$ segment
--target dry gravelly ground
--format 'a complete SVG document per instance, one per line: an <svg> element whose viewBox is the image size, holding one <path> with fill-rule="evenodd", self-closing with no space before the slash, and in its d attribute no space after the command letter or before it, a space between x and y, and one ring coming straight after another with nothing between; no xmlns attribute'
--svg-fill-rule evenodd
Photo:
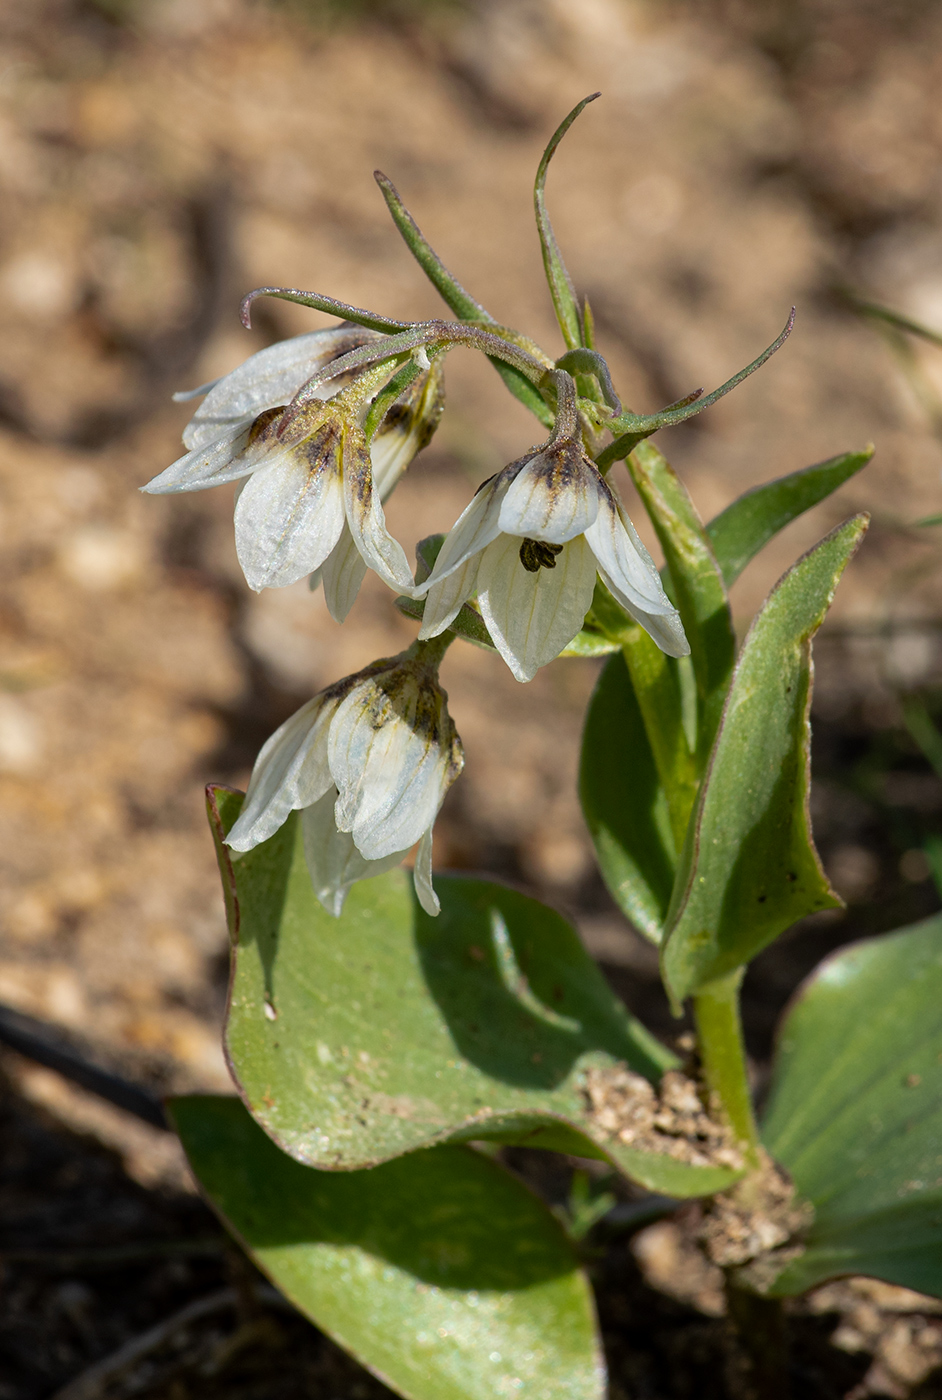
<svg viewBox="0 0 942 1400"><path fill-rule="evenodd" d="M795 982L830 947L938 907L914 849L939 816L942 788L900 730L899 693L934 694L942 678L936 537L909 524L940 506L942 454L922 404L876 337L845 311L836 291L848 283L942 325L942 15L933 4L811 0L647 5L637 0L481 0L470 6L366 8L356 22L236 0L8 0L0 14L0 526L0 1000L64 1026L101 1061L158 1088L226 1087L219 1045L225 933L200 791L209 778L242 784L261 740L316 687L404 644L412 633L379 583L368 587L342 632L303 587L249 596L235 565L227 490L172 501L139 497L135 489L175 456L185 415L167 396L234 366L251 350L323 320L284 303L260 304L251 336L237 325L237 296L257 283L308 285L400 317L431 314L438 305L391 229L369 172L387 170L451 265L502 320L556 344L529 212L529 186L543 139L575 99L603 89L556 160L550 186L555 222L627 399L651 407L726 377L769 341L795 301L799 326L783 354L733 397L663 443L707 516L751 484L874 439L879 454L867 473L785 534L737 585L734 602L744 621L793 557L852 509L871 509L875 524L818 647L816 822L825 861L851 904L846 916L795 930L750 973L747 1031L761 1072L776 1015ZM108 1394L355 1397L387 1393L297 1318L257 1299L190 1190L173 1144L10 1055L2 1086L0 1400L36 1400L191 1299L234 1281L241 1305L194 1326ZM455 648L443 672L469 761L436 830L437 862L515 878L572 912L621 993L655 1028L669 1029L650 954L613 910L597 879L573 792L580 715L596 674L591 664L560 662L523 689L492 658ZM723 1328L715 1288L669 1223L613 1243L597 1266L601 1312L618 1395L725 1397ZM939 1395L942 1328L928 1301L864 1283L824 1291L796 1322L795 1395ZM452 522L474 485L532 441L532 428L486 366L454 356L445 425L390 504L390 522L405 544ZM921 374L942 386L942 359L920 352ZM190 1253L152 1245L188 1238Z"/></svg>

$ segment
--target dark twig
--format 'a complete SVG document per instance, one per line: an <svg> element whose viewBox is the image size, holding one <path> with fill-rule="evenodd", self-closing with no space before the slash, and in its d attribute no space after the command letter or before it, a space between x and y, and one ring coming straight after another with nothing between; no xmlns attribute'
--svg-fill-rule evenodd
<svg viewBox="0 0 942 1400"><path fill-rule="evenodd" d="M242 1301L240 1290L235 1287L228 1287L192 1301L167 1318L127 1342L115 1351L94 1364L55 1393L51 1400L99 1400L114 1382L138 1363L172 1341L177 1334L198 1321L230 1308L237 1309ZM276 1290L266 1283L254 1283L251 1288L252 1302L265 1306L296 1314L296 1308Z"/></svg>
<svg viewBox="0 0 942 1400"><path fill-rule="evenodd" d="M51 1400L95 1400L102 1395L110 1384L138 1362L168 1343L184 1328L212 1314L236 1306L238 1297L236 1288L228 1287L194 1300L161 1322L135 1337L69 1382L53 1396Z"/></svg>
<svg viewBox="0 0 942 1400"><path fill-rule="evenodd" d="M66 1044L57 1028L0 1004L0 1042L38 1063L54 1070L68 1079L154 1127L169 1130L162 1103L156 1095L92 1063Z"/></svg>

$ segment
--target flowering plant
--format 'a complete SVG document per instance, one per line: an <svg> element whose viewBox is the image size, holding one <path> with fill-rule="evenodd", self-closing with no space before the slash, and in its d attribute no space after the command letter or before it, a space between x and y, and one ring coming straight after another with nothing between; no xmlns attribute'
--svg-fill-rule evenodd
<svg viewBox="0 0 942 1400"><path fill-rule="evenodd" d="M405 1397L598 1397L605 1375L575 1217L563 1224L500 1163L500 1147L515 1144L600 1160L650 1196L651 1214L700 1201L702 1247L721 1268L756 1395L789 1393L781 1302L836 1274L861 1273L942 1295L942 917L844 950L821 965L786 1013L761 1129L753 1106L739 1023L739 986L749 961L800 917L839 904L813 847L808 810L812 639L868 523L860 514L836 527L780 579L737 649L727 590L753 556L783 527L861 469L871 452L851 452L753 489L705 526L677 475L647 439L715 402L778 350L792 326L728 383L643 416L624 408L594 342L590 307L576 297L545 211L548 163L583 101L557 130L539 165L534 197L545 266L565 350L557 358L494 319L444 268L385 177L377 177L398 229L456 318L405 324L294 288L264 288L247 296L274 295L341 316L343 324L268 348L210 387L184 438L187 454L144 488L157 493L243 480L235 511L238 554L250 587L282 587L308 574L342 621L368 568L396 591L398 608L421 624L414 645L316 694L262 747L246 794L212 788L209 800L233 942L225 1047L239 1097L181 1097L170 1108L198 1181L252 1258L301 1309ZM564 918L526 895L482 879L432 874L432 824L464 759L437 670L456 639L495 649L521 683L560 654L606 658L585 721L580 788L584 813L609 891L636 928L659 947L663 982L676 1012L691 1000L695 1033L682 1061L617 1001ZM415 573L386 527L382 502L438 424L446 354L458 344L483 352L549 435L481 486L449 533L420 542ZM606 475L625 460L665 556L658 571ZM412 886L396 867L417 842Z"/></svg>

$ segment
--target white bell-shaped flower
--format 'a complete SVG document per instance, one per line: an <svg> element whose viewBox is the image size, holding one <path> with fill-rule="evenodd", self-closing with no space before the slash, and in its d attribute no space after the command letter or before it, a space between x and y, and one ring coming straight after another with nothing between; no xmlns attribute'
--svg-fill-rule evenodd
<svg viewBox="0 0 942 1400"><path fill-rule="evenodd" d="M555 658L580 630L591 603L597 574L622 606L644 627L663 651L676 658L690 652L679 615L665 594L658 571L619 500L575 438L563 437L509 465L483 485L448 534L429 577L415 592L428 593L420 638L436 637L448 627L465 601L475 594L493 642L518 681L530 681L541 666Z"/></svg>
<svg viewBox="0 0 942 1400"><path fill-rule="evenodd" d="M414 878L417 897L428 914L440 910L431 879L432 828L446 792L463 767L463 753L436 671L445 647L418 643L406 654L381 661L321 692L292 716L270 737L257 758L241 814L226 839L235 853L248 851L275 833L292 810L301 810L305 855L317 897L330 913L339 914L350 884L395 866L418 841Z"/></svg>
<svg viewBox="0 0 942 1400"><path fill-rule="evenodd" d="M142 489L155 494L200 490L246 477L235 507L236 547L246 580L254 590L286 586L307 575L321 573L329 611L342 622L354 600L368 566L399 592L411 592L413 579L403 549L387 532L382 505L414 456L430 439L440 416L443 403L441 362L433 361L394 404L368 447L361 425L372 399L396 367L362 370L327 381L283 429L284 408L308 380L339 357L379 336L368 329L342 327L298 336L258 352L231 373L181 399L207 394L183 435L188 452Z"/></svg>

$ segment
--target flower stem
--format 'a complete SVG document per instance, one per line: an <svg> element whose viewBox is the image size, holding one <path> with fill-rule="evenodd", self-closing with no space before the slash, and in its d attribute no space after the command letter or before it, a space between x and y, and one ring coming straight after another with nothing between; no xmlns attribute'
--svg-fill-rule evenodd
<svg viewBox="0 0 942 1400"><path fill-rule="evenodd" d="M404 654L409 658L428 670L436 672L448 648L456 638L456 633L448 628L436 637L422 640L416 639Z"/></svg>
<svg viewBox="0 0 942 1400"><path fill-rule="evenodd" d="M704 1076L709 1092L718 1100L722 1112L736 1137L749 1169L757 1169L761 1163L758 1134L748 1082L739 1007L739 991L744 969L739 969L702 987L693 999L694 1016Z"/></svg>

